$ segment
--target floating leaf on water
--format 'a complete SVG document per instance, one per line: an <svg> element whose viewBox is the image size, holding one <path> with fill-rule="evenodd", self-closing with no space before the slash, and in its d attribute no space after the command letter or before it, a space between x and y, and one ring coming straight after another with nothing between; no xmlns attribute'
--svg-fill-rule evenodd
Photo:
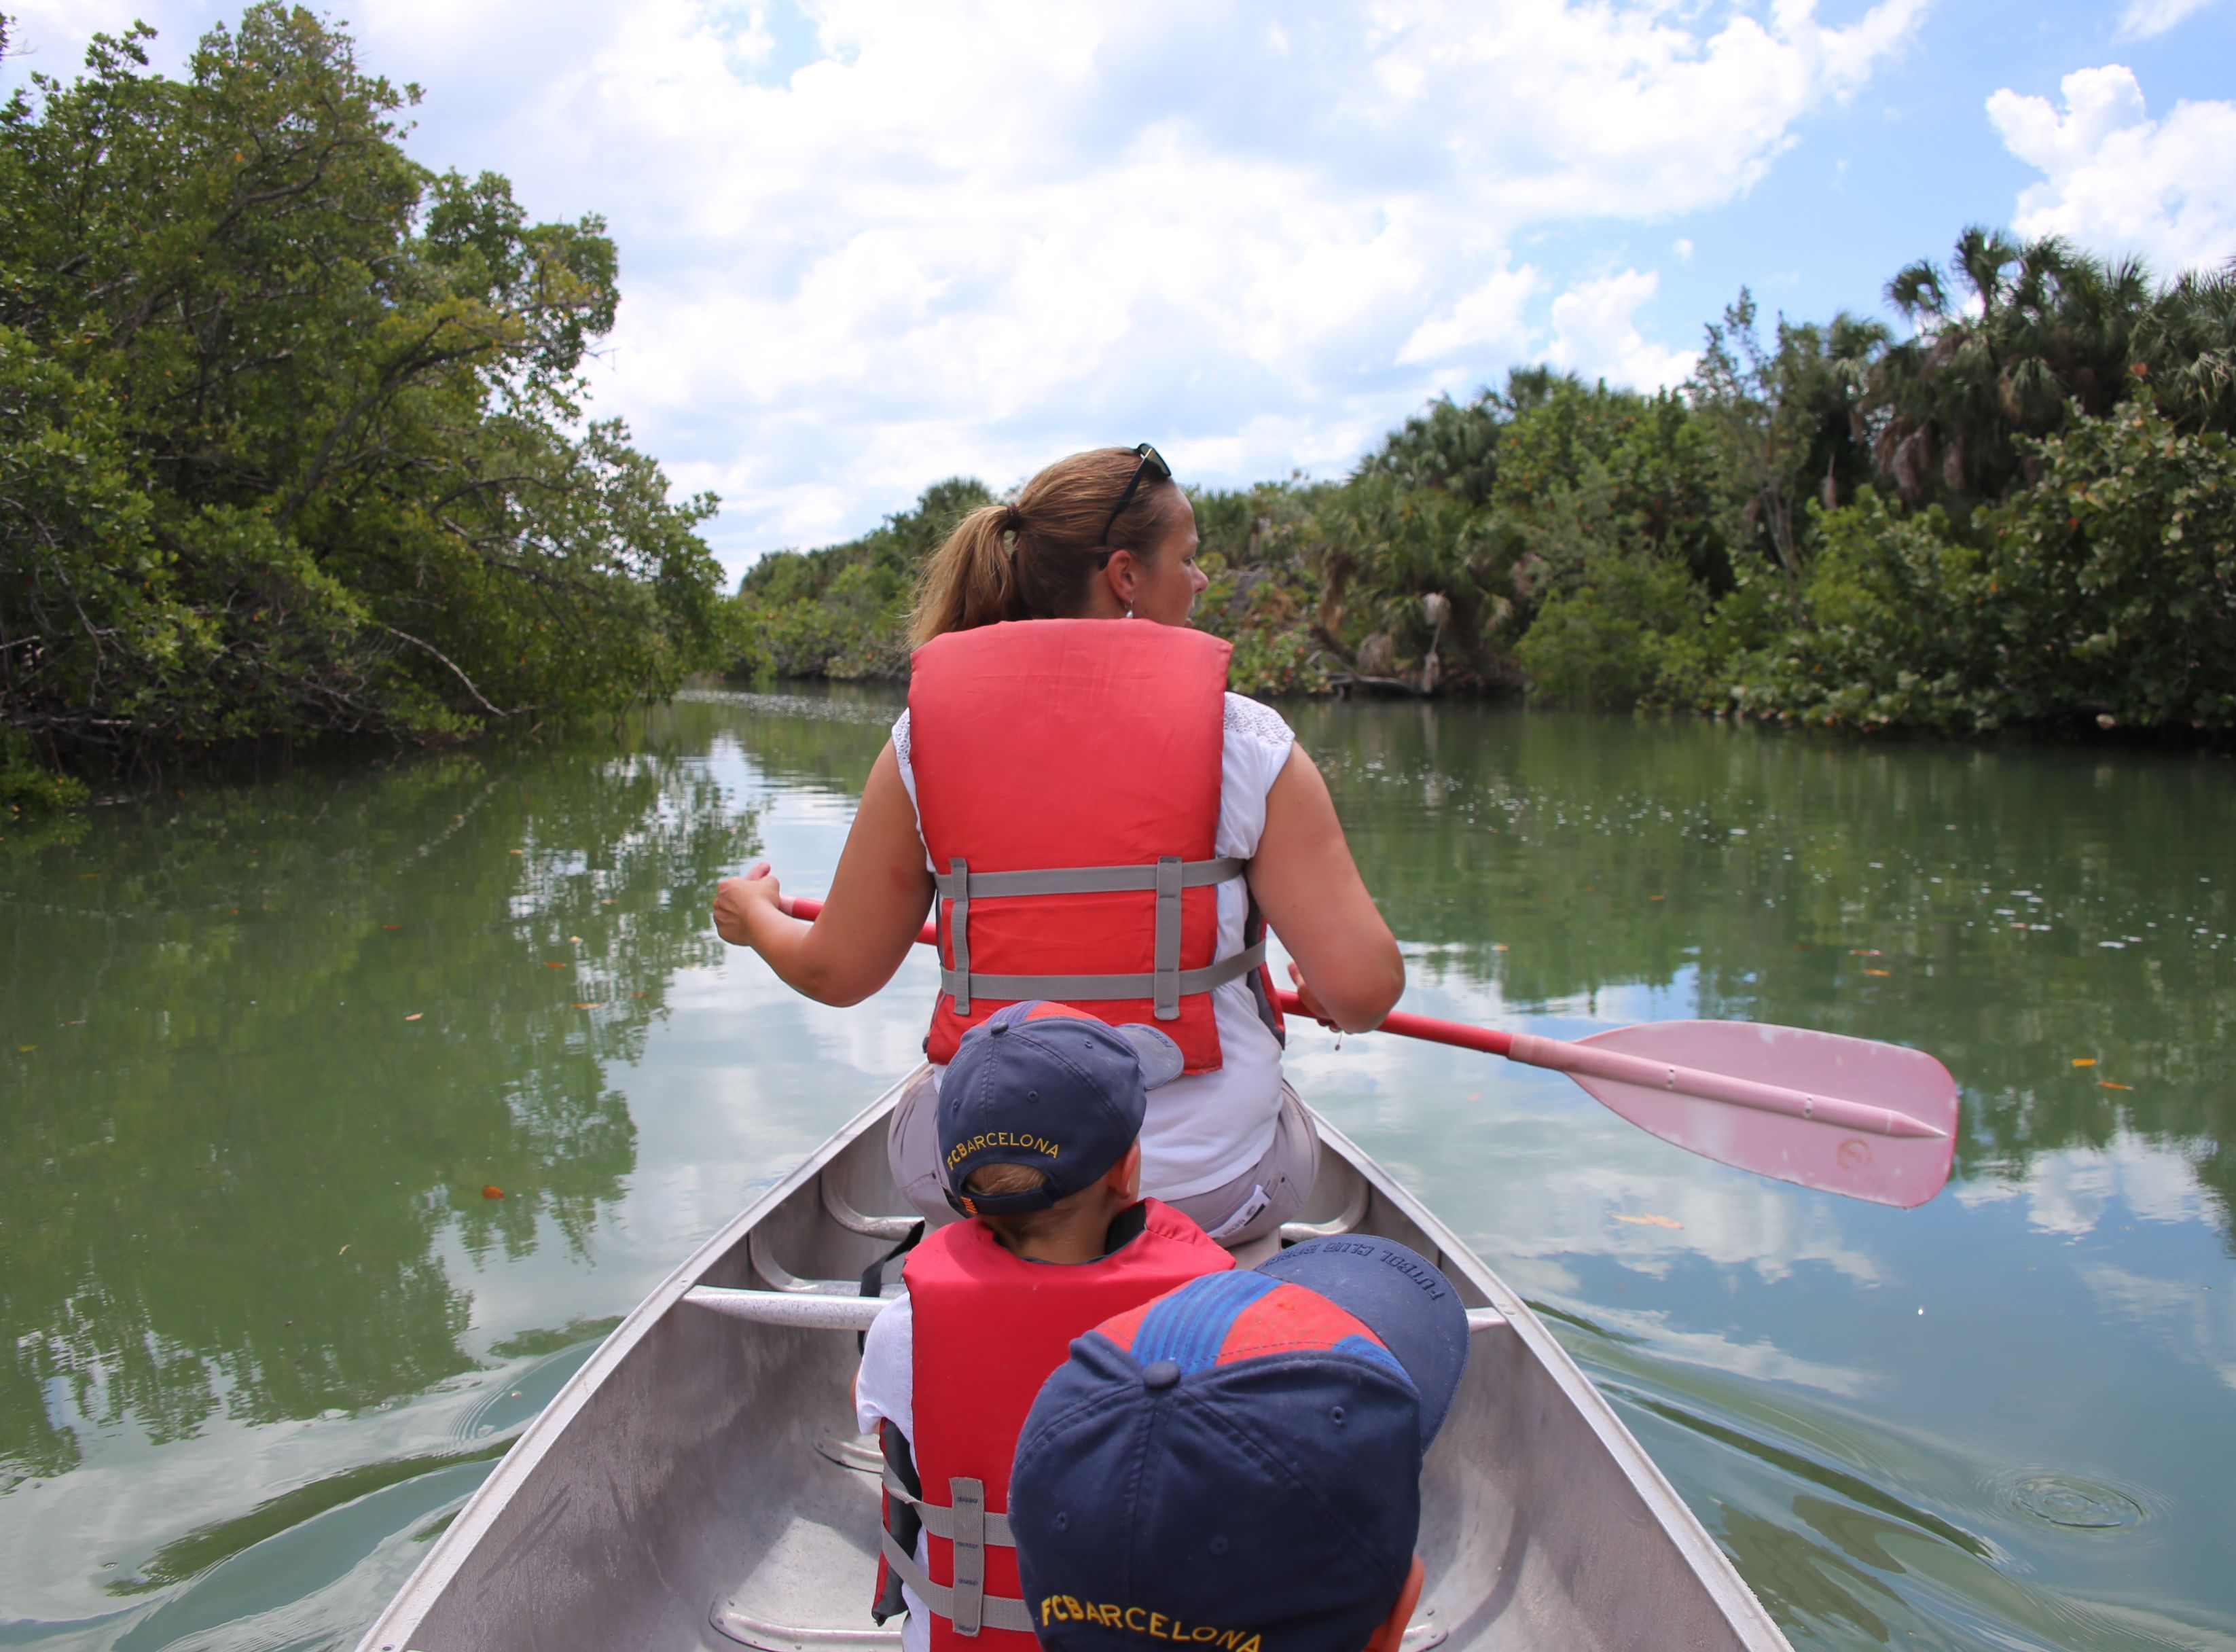
<svg viewBox="0 0 2236 1652"><path fill-rule="evenodd" d="M594 1010L602 1006L596 1002L578 1002L572 1006L579 1010Z"/></svg>
<svg viewBox="0 0 2236 1652"><path fill-rule="evenodd" d="M102 874L96 872L89 872L78 875L83 879L91 879L102 878Z"/></svg>
<svg viewBox="0 0 2236 1652"><path fill-rule="evenodd" d="M502 1188L493 1184L488 1184L482 1188L482 1196L487 1200L501 1200L505 1196Z"/></svg>
<svg viewBox="0 0 2236 1652"><path fill-rule="evenodd" d="M1863 972L1869 976L1885 977L1891 976L1891 972L1888 970L1875 968L1866 968Z"/></svg>
<svg viewBox="0 0 2236 1652"><path fill-rule="evenodd" d="M1508 951L1509 948L1507 944L1494 944L1492 951L1499 952Z"/></svg>
<svg viewBox="0 0 2236 1652"><path fill-rule="evenodd" d="M2098 1087L2123 1091L2129 1090L2134 1087L2127 1084L2117 1083L2112 1081L2098 1080Z"/></svg>
<svg viewBox="0 0 2236 1652"><path fill-rule="evenodd" d="M403 1018L407 1022L415 1022L422 1018L424 1012L411 1012Z"/></svg>
<svg viewBox="0 0 2236 1652"><path fill-rule="evenodd" d="M1683 1225L1680 1221L1664 1215L1649 1214L1637 1215L1615 1214L1615 1221L1634 1225L1648 1225L1681 1231Z"/></svg>
<svg viewBox="0 0 2236 1652"><path fill-rule="evenodd" d="M564 961L545 961L544 967L554 969L562 969L569 966Z"/></svg>
<svg viewBox="0 0 2236 1652"><path fill-rule="evenodd" d="M1661 901L1666 899L1666 896L1658 894L1648 897L1649 901Z"/></svg>
<svg viewBox="0 0 2236 1652"><path fill-rule="evenodd" d="M23 1044L18 1046L18 1053L28 1053L35 1050L38 1047L35 1044Z"/></svg>
<svg viewBox="0 0 2236 1652"><path fill-rule="evenodd" d="M568 938L570 944L580 944L582 938L578 936L571 936Z"/></svg>
<svg viewBox="0 0 2236 1652"><path fill-rule="evenodd" d="M2089 1068L2097 1065L2097 1057L2076 1057L2071 1059L2071 1065L2075 1068Z"/></svg>
<svg viewBox="0 0 2236 1652"><path fill-rule="evenodd" d="M345 1243L337 1253L338 1256L342 1254L345 1254L350 1247L349 1243Z"/></svg>
<svg viewBox="0 0 2236 1652"><path fill-rule="evenodd" d="M400 930L403 925L397 924L386 924L382 925L384 930L391 931Z"/></svg>
<svg viewBox="0 0 2236 1652"><path fill-rule="evenodd" d="M1878 958L1883 955L1881 949L1851 949L1851 956Z"/></svg>
<svg viewBox="0 0 2236 1652"><path fill-rule="evenodd" d="M524 851L518 848L515 848L509 851L509 853L517 856L524 854Z"/></svg>

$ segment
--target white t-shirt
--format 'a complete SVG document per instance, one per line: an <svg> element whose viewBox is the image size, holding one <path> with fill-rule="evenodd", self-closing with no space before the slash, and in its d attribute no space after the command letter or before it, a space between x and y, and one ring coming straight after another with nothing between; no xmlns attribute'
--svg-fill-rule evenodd
<svg viewBox="0 0 2236 1652"><path fill-rule="evenodd" d="M1141 1135L1143 1195L1170 1201L1218 1188L1253 1168L1273 1145L1280 1101L1280 1045L1258 1014L1246 978L1214 988L1212 997L1223 1064L1217 1071L1184 1076L1151 1092ZM1213 855L1248 859L1255 855L1266 826L1266 800L1294 743L1293 733L1273 708L1230 692L1225 695L1220 798ZM1238 878L1216 885L1219 937L1215 957L1240 951L1249 900L1245 883ZM891 729L901 779L914 806L917 788L911 758L908 713L904 711Z"/></svg>
<svg viewBox="0 0 2236 1652"><path fill-rule="evenodd" d="M854 1392L857 1429L866 1434L875 1430L881 1419L889 1419L903 1436L913 1441L913 1315L910 1296L905 1292L885 1305L867 1333ZM908 1611L903 1625L903 1652L928 1652L930 1616L914 1589L904 1583L901 1593ZM916 1546L916 1559L929 1570L928 1543L920 1531Z"/></svg>

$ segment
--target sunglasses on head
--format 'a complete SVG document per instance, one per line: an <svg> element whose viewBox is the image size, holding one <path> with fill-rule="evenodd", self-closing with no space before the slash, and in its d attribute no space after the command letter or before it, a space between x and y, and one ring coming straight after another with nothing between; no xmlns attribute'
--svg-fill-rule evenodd
<svg viewBox="0 0 2236 1652"><path fill-rule="evenodd" d="M1097 566L1106 564L1117 549L1108 545L1109 536L1119 517L1134 496L1146 473L1157 481L1169 481L1173 474L1169 466L1151 444L1142 443L1133 450L1140 457L1129 480L1108 518L1100 543L1103 546Z"/></svg>

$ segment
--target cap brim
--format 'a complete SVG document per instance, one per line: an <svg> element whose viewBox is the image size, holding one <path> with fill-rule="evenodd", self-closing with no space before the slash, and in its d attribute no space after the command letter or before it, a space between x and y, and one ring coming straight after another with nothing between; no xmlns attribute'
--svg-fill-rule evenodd
<svg viewBox="0 0 2236 1652"><path fill-rule="evenodd" d="M1421 1396L1422 1447L1424 1452L1442 1425L1463 1373L1470 1343L1466 1312L1453 1285L1429 1260L1396 1241L1369 1235L1349 1234L1311 1240L1290 1247L1259 1266L1257 1272L1306 1287L1335 1303L1368 1326L1404 1366Z"/></svg>
<svg viewBox="0 0 2236 1652"><path fill-rule="evenodd" d="M1185 1068L1185 1057L1178 1043L1163 1031L1144 1023L1124 1023L1113 1026L1111 1030L1132 1046L1141 1068L1145 1089L1154 1089L1180 1076Z"/></svg>

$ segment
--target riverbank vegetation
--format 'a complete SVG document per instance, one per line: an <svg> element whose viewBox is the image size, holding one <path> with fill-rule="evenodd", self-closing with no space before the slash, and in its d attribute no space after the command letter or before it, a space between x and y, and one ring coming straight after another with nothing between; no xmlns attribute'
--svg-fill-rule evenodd
<svg viewBox="0 0 2236 1652"><path fill-rule="evenodd" d="M1531 367L1466 401L1437 400L1391 433L1341 482L1295 479L1194 497L1210 583L1197 622L1235 642L1235 686L1254 693L1524 693L1542 704L1680 708L1863 731L1904 727L1972 734L2017 727L2236 728L2236 270L2155 283L2142 266L1975 227L1960 237L1950 265L1911 264L1885 290L1905 329L1845 313L1823 323L1765 318L1746 292L1712 326L1692 379L1650 396ZM763 557L737 594L740 675L888 677L904 673L904 622L917 563L958 516L994 496L982 483L953 479L851 543Z"/></svg>
<svg viewBox="0 0 2236 1652"><path fill-rule="evenodd" d="M405 114L419 95L358 69L349 37L306 10L264 3L205 36L178 80L149 70L144 28L96 40L76 81L38 76L0 109L0 803L67 800L79 785L66 772L215 743L360 734L436 740L607 711L669 693L688 670L714 661L721 607L717 566L694 529L715 506L711 495L674 503L661 472L617 421L587 421L582 365L617 307L616 252L600 220L531 224L502 176L431 173L404 154Z"/></svg>

